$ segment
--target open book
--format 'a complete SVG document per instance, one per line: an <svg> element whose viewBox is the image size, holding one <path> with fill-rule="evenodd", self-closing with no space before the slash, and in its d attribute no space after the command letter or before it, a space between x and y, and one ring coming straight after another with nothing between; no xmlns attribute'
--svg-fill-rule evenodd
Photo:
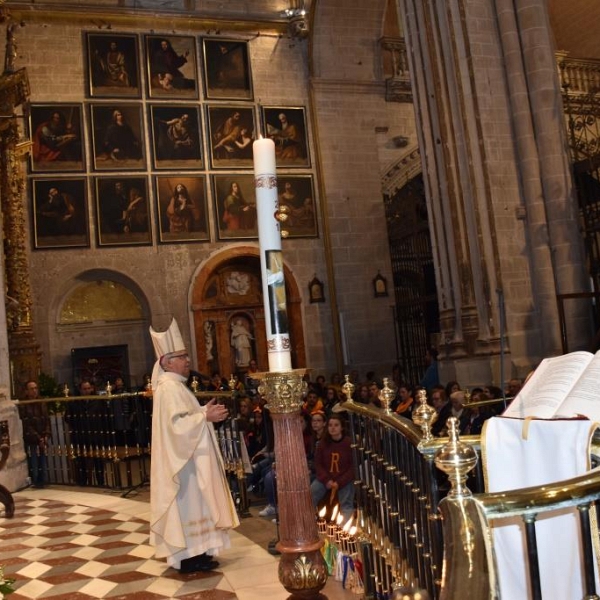
<svg viewBox="0 0 600 600"><path fill-rule="evenodd" d="M568 418L583 415L594 421L600 422L600 350L594 355L584 350L556 357L544 359L503 414L508 417Z"/></svg>

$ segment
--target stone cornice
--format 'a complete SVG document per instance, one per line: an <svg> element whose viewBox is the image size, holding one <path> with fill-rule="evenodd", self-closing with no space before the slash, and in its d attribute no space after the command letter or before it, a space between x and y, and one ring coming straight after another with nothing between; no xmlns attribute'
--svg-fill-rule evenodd
<svg viewBox="0 0 600 600"><path fill-rule="evenodd" d="M312 78L310 83L315 92L323 93L334 93L343 90L344 93L363 94L377 94L384 97L386 87L384 81L362 81L339 79L334 79Z"/></svg>
<svg viewBox="0 0 600 600"><path fill-rule="evenodd" d="M155 30L172 30L216 32L220 31L237 32L249 34L257 34L288 35L288 22L279 18L269 19L246 19L232 16L218 19L215 15L203 15L196 13L157 12L152 10L124 8L117 6L59 6L48 3L26 4L10 2L6 4L14 20L32 23L54 23L94 27L100 29L135 29L146 28L149 32Z"/></svg>

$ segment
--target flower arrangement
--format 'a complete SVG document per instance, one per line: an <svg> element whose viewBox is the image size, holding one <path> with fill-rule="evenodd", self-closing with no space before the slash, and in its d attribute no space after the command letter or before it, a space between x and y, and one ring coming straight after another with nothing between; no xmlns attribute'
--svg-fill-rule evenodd
<svg viewBox="0 0 600 600"><path fill-rule="evenodd" d="M2 600L11 593L15 591L12 584L13 584L15 580L11 578L5 578L2 566L0 566L0 600Z"/></svg>

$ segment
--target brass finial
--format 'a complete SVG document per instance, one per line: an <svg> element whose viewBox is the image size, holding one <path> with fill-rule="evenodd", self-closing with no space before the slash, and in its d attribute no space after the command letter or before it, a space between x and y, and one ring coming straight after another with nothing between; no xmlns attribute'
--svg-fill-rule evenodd
<svg viewBox="0 0 600 600"><path fill-rule="evenodd" d="M470 403L472 394L469 388L465 388L464 393L464 404L466 405Z"/></svg>
<svg viewBox="0 0 600 600"><path fill-rule="evenodd" d="M233 374L231 374L228 383L229 387L231 391L235 391L237 383L237 377Z"/></svg>
<svg viewBox="0 0 600 600"><path fill-rule="evenodd" d="M474 468L477 463L478 459L476 452L471 446L460 441L458 428L459 422L455 416L448 419L449 431L449 441L437 452L434 460L437 467L448 475L451 487L448 497L457 498L464 498L472 496L471 492L465 484L468 472Z"/></svg>
<svg viewBox="0 0 600 600"><path fill-rule="evenodd" d="M110 382L109 380L106 385L106 392L108 396L110 396L112 395L112 391L113 387Z"/></svg>
<svg viewBox="0 0 600 600"><path fill-rule="evenodd" d="M65 383L63 387L63 396L68 399L70 391L68 385Z"/></svg>
<svg viewBox="0 0 600 600"><path fill-rule="evenodd" d="M391 414L391 403L395 396L395 391L389 387L389 380L387 377L383 379L383 388L379 394L379 399L383 402L384 409L387 414Z"/></svg>
<svg viewBox="0 0 600 600"><path fill-rule="evenodd" d="M346 397L346 401L353 402L353 394L355 390L355 386L353 384L350 380L350 375L347 374L343 377L345 378L345 382L341 389L343 393L344 393Z"/></svg>
<svg viewBox="0 0 600 600"><path fill-rule="evenodd" d="M427 402L427 393L425 389L418 390L417 396L418 406L413 412L412 418L414 423L421 428L423 434L423 438L419 444L419 447L426 444L432 440L433 436L431 432L431 427L438 417L437 413L434 407L430 406Z"/></svg>
<svg viewBox="0 0 600 600"><path fill-rule="evenodd" d="M191 386L192 391L195 393L198 391L199 382L197 376L194 375L192 379Z"/></svg>

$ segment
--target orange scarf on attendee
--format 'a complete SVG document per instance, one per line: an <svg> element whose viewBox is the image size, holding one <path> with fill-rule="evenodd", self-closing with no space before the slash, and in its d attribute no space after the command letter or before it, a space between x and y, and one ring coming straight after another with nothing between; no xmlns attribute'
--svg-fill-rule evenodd
<svg viewBox="0 0 600 600"><path fill-rule="evenodd" d="M414 400L411 396L408 400L398 405L396 409L395 410L396 413L401 414L408 410L414 401Z"/></svg>

